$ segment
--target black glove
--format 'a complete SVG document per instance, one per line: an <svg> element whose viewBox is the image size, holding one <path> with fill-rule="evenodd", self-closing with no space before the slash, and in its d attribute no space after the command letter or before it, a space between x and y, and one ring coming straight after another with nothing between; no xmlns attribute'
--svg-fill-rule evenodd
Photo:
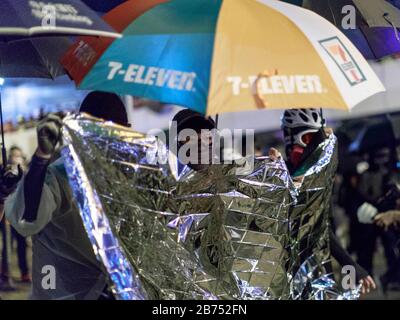
<svg viewBox="0 0 400 320"><path fill-rule="evenodd" d="M396 208L398 199L400 199L400 189L398 184L397 183L393 183L388 186L388 190L385 194L385 195L378 199L376 206L379 212L384 212L397 209Z"/></svg>
<svg viewBox="0 0 400 320"><path fill-rule="evenodd" d="M61 118L54 114L50 114L38 123L37 129L38 145L40 150L43 154L50 155L54 153L56 146L59 141L61 136L61 132L62 122Z"/></svg>
<svg viewBox="0 0 400 320"><path fill-rule="evenodd" d="M13 166L9 165L4 169L3 167L0 174L0 204L3 204L6 198L12 193L16 190L18 182L20 181L23 175L23 171L20 165L16 166Z"/></svg>

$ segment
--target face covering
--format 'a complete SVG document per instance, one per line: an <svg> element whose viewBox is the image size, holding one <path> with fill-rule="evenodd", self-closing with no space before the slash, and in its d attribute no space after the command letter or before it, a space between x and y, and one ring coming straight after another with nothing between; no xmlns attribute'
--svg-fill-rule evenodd
<svg viewBox="0 0 400 320"><path fill-rule="evenodd" d="M212 154L213 150L212 145L204 144L202 143L200 147L199 159L199 163L207 165L212 164Z"/></svg>
<svg viewBox="0 0 400 320"><path fill-rule="evenodd" d="M186 145L190 149L190 153L187 158L189 167L190 167L196 170L201 170L207 166L212 164L213 154L212 135L206 133L203 135L199 135L190 137L185 143L180 143L180 146Z"/></svg>
<svg viewBox="0 0 400 320"><path fill-rule="evenodd" d="M289 156L289 159L292 165L292 166L296 168L299 164L304 152L305 148L302 147L298 145L294 145L291 149Z"/></svg>

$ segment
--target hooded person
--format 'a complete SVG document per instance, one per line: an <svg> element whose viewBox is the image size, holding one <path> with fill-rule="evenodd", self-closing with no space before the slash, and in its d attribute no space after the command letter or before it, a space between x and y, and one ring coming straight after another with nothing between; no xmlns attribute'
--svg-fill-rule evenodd
<svg viewBox="0 0 400 320"><path fill-rule="evenodd" d="M33 246L32 269L32 299L64 299L81 300L112 299L107 284L107 276L103 266L97 259L87 235L70 187L62 158L51 161L56 151L56 146L60 142L62 121L59 117L51 114L41 121L37 127L38 148L33 156L28 172L22 180L14 194L5 202L5 214L15 229L23 236L32 236ZM124 105L117 95L109 93L97 92L92 92L84 100L81 105L80 112L85 112L95 117L114 122L121 125L128 126L128 121Z"/></svg>
<svg viewBox="0 0 400 320"><path fill-rule="evenodd" d="M368 292L372 288L376 288L373 280L363 268L357 264L343 248L332 230L331 221L333 216L331 200L332 194L332 187L336 171L337 154L336 149L337 141L331 129L325 127L325 122L320 111L316 109L291 109L284 112L282 119L282 128L284 135L287 164L290 173L299 193L297 205L293 207L291 215L294 227L293 236L297 238L298 245L293 251L299 258L297 267L311 257L318 257L317 251L322 252L321 263L332 255L342 267L350 265L354 267L356 275L356 281L362 285L362 292ZM321 192L317 192L311 188L317 188L321 183ZM277 151L273 150L270 154Z"/></svg>
<svg viewBox="0 0 400 320"><path fill-rule="evenodd" d="M181 176L191 170L200 171L209 166L212 162L214 154L213 151L213 133L216 129L216 125L213 119L196 112L189 109L184 109L177 113L172 120L170 128L172 141L169 142L169 148L176 157L176 163L170 157L170 163L172 167L176 166L175 170L178 176Z"/></svg>
<svg viewBox="0 0 400 320"><path fill-rule="evenodd" d="M288 257L286 252L287 230L285 226L289 205L292 200L290 190L284 189L288 178L287 174L277 177L285 168L284 163L264 159L255 163L255 168L244 177L242 182L238 177L236 169L242 165L231 162L232 155L228 154L222 163L219 158L219 134L213 119L191 110L185 109L180 111L173 117L170 129L168 151L169 160L162 172L167 173L163 178L155 178L156 184L147 178L134 179L138 181L146 181L145 185L139 185L139 191L155 185L163 192L148 191L135 203L146 208L151 202L152 212L167 212L180 216L178 246L182 245L194 258L193 262L188 258L182 265L190 269L185 276L194 270L193 280L203 271L199 286L210 293L236 299L248 298L273 299L290 297L285 266ZM145 256L137 259L138 263L144 266L143 261L149 258L143 253L151 250L138 247L132 249L131 256ZM156 239L166 239L158 235L149 240L142 237L151 233L136 230L128 234L140 233L144 248ZM182 284L191 288L191 279L164 286L162 295ZM259 261L257 270L253 271L248 270L246 260ZM229 230L237 228L240 234L257 235L257 239L250 236L243 243L238 233ZM156 252L161 261L153 260L162 271L165 258ZM182 297L182 293L190 295L190 289L180 289L176 296ZM161 286L166 280L152 281L157 286ZM157 277L156 271L151 270L149 277ZM166 273L174 277L174 271L167 269ZM165 240L168 245L167 251L175 247ZM168 228L174 228L172 220L168 224ZM145 170L137 170L138 174L145 174ZM145 228L145 223L140 222L140 228ZM262 238L269 238L264 242L258 242ZM278 192L270 191L275 188L282 190ZM166 178L171 173L175 179ZM164 194L170 194L167 202ZM154 230L163 230L158 225ZM174 266L175 270L183 270L179 267ZM175 235L166 237L173 240ZM173 254L175 259L180 254ZM164 178L168 183L162 182ZM182 276L177 272L177 277Z"/></svg>

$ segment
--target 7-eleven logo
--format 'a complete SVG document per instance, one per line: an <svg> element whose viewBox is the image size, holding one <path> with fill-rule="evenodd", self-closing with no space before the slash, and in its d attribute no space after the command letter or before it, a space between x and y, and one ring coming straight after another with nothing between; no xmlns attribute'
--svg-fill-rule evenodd
<svg viewBox="0 0 400 320"><path fill-rule="evenodd" d="M364 75L354 59L350 53L340 40L338 37L331 38L320 41L320 43L325 50L336 63L351 85L355 85L360 83L366 80Z"/></svg>

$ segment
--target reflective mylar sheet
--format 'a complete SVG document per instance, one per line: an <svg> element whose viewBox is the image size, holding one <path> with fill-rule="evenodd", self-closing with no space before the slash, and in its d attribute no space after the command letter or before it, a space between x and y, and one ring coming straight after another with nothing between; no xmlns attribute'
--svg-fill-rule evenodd
<svg viewBox="0 0 400 320"><path fill-rule="evenodd" d="M359 297L358 287L339 296L337 285L333 280L329 240L329 233L331 217L331 195L338 162L337 147L337 139L332 133L314 152L321 152L316 163L311 166L300 180L301 182L297 187L297 200L290 212L291 265L288 271L293 277L291 284L292 299L314 299L318 300L333 299L354 299Z"/></svg>
<svg viewBox="0 0 400 320"><path fill-rule="evenodd" d="M75 115L64 119L63 135L65 144L63 154L68 175L82 218L95 252L108 271L113 292L118 299L356 299L358 291L341 294L324 265L329 261L329 245L327 235L329 220L326 211L335 166L332 162L336 138L328 139L319 163L308 171L301 186L295 187L284 162L263 158L255 160L253 173L237 177L235 165L214 165L205 170L196 172L187 167L177 172L176 157L168 153L166 146L155 139L110 123ZM170 160L161 164L153 162L155 157Z"/></svg>

